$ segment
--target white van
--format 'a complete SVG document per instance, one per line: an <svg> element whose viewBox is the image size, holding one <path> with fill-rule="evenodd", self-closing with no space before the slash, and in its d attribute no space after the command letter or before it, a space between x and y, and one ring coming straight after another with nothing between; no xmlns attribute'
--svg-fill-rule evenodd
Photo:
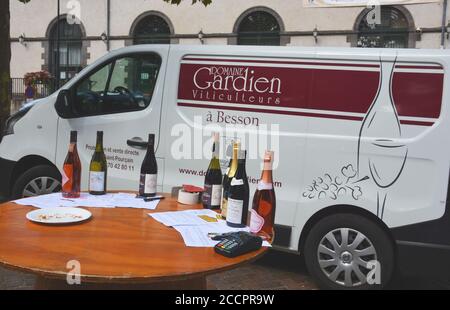
<svg viewBox="0 0 450 310"><path fill-rule="evenodd" d="M156 152L159 170L158 181L159 190L165 192L183 184L202 185L209 158L203 155L209 152L208 135L201 130L211 125L221 126L226 144L237 135L249 139L241 142L250 153L256 149L254 158L246 162L252 194L260 173L260 155L266 146L276 150L277 163L274 172L277 200L275 247L303 254L309 270L320 284L329 288L368 288L373 282L387 284L395 268L418 274L450 274L448 264L450 245L450 210L447 203L450 150L450 80L450 52L438 50L358 49L224 46L142 45L114 51L89 66L52 96L29 104L8 120L0 144L0 189L10 198L60 191L60 168L66 156L70 130L78 130L78 148L83 167L83 189L87 190L87 170L94 148L97 129L105 132L104 143L109 166L107 187L112 190L136 190L148 133L156 133ZM250 145L255 135L268 145ZM198 144L198 130L203 144Z"/></svg>

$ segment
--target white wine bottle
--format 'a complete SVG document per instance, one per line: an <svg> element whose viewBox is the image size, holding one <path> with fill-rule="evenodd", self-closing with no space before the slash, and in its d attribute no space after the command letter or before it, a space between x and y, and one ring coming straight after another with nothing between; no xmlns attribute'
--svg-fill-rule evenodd
<svg viewBox="0 0 450 310"><path fill-rule="evenodd" d="M219 133L214 133L213 138L213 151L212 158L205 176L204 188L205 190L202 196L202 201L204 208L209 209L219 209L221 204L222 186L222 173L220 165L219 156Z"/></svg>
<svg viewBox="0 0 450 310"><path fill-rule="evenodd" d="M228 192L230 187L230 183L236 172L238 167L238 155L240 148L240 143L238 142L234 142L233 145L233 153L229 169L228 168L228 173L224 176L222 185L223 185L222 203L221 206L221 215L223 219L226 219L227 215Z"/></svg>
<svg viewBox="0 0 450 310"><path fill-rule="evenodd" d="M245 167L246 163L246 151L240 150L238 158L238 167L236 172L230 183L230 188L228 193L227 214L226 220L228 226L235 227L245 227L247 223L249 207L249 185Z"/></svg>
<svg viewBox="0 0 450 310"><path fill-rule="evenodd" d="M106 194L107 188L107 162L103 147L103 131L97 131L97 138L95 151L93 155L92 159L90 163L89 176L89 193L93 195L102 195Z"/></svg>
<svg viewBox="0 0 450 310"><path fill-rule="evenodd" d="M143 197L152 197L156 195L157 191L157 171L158 171L156 158L154 153L155 135L153 134L149 134L147 152L141 167L140 182L139 191L139 195Z"/></svg>

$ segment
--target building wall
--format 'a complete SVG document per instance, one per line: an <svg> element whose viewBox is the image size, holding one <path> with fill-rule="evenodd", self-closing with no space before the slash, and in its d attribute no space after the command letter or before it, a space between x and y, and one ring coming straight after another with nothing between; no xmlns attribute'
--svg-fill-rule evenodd
<svg viewBox="0 0 450 310"><path fill-rule="evenodd" d="M205 38L204 44L226 44L230 42L228 37L233 31L236 22L243 12L251 8L261 6L270 8L279 15L287 32L307 32L309 33L290 37L289 45L298 46L350 46L348 35L321 35L320 31L352 31L357 18L364 8L360 7L340 8L303 8L301 0L214 0L212 5L205 8L201 5L190 5L191 1L187 0L178 6L168 4L161 0L111 0L111 49L121 48L129 43L131 27L139 15L147 11L157 11L166 15L173 25L175 35L190 35L190 38L178 38L178 44L200 44L200 40L195 37L200 30L206 34L223 34L222 38ZM56 19L57 9L55 0L32 0L27 5L15 0L11 0L11 22L12 54L11 69L13 77L21 77L27 72L41 70L47 56L43 47L49 26ZM87 63L90 63L107 52L106 44L99 38L107 28L106 0L79 0L81 7L81 21L90 41L87 48L88 56ZM424 32L416 43L416 48L440 48L440 34L436 32L441 25L442 3L429 3L405 6L412 15L416 28L421 28ZM67 13L66 5L72 0L61 0L61 13ZM310 33L315 27L319 32L317 44ZM25 46L18 42L18 37L24 33L27 42ZM432 33L425 32L431 28ZM450 18L450 7L447 14ZM446 38L446 46L450 45Z"/></svg>

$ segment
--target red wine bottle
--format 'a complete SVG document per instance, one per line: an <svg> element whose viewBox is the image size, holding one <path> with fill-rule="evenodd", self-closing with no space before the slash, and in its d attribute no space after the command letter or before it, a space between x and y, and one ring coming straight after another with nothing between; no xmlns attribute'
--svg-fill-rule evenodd
<svg viewBox="0 0 450 310"><path fill-rule="evenodd" d="M71 131L70 137L70 141L69 150L67 155L63 166L62 187L62 193L63 197L68 198L80 198L81 178L81 162L78 154L77 147L77 131Z"/></svg>
<svg viewBox="0 0 450 310"><path fill-rule="evenodd" d="M155 138L155 134L149 134L147 152L141 167L140 182L139 191L139 195L143 197L152 197L156 195L157 191L157 172L158 170L157 163L154 151Z"/></svg>
<svg viewBox="0 0 450 310"><path fill-rule="evenodd" d="M250 218L250 230L251 232L260 236L264 239L270 242L273 240L274 234L274 225L276 205L276 198L273 183L272 170L272 166L274 155L272 151L267 151L265 155L264 162L263 172L256 191L254 195L252 208Z"/></svg>

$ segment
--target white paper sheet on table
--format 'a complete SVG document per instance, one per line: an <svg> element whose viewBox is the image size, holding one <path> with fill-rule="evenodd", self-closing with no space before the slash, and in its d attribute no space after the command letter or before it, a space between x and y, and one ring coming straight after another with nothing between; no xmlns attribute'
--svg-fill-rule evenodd
<svg viewBox="0 0 450 310"><path fill-rule="evenodd" d="M61 193L56 193L52 194L25 198L13 201L13 202L17 204L31 206L39 208L43 208L64 207L74 207L74 200L70 199L63 199Z"/></svg>
<svg viewBox="0 0 450 310"><path fill-rule="evenodd" d="M113 208L118 207L131 208L135 208L153 210L157 207L159 200L148 202L146 202L142 199L136 198L134 194L124 193L109 194L98 196L82 193L80 198L72 199L63 198L61 193L56 193L52 194L26 198L13 201L14 203L22 205L32 206L38 208L67 207L81 207L104 208Z"/></svg>
<svg viewBox="0 0 450 310"><path fill-rule="evenodd" d="M207 235L211 233L219 234L242 231L249 231L249 227L241 228L234 228L227 226L225 221L222 220L217 223L209 223L204 225L188 226L173 226L181 235L184 241L186 246L191 247L213 247L220 241L214 241ZM263 243L263 247L272 247L268 242L264 241Z"/></svg>
<svg viewBox="0 0 450 310"><path fill-rule="evenodd" d="M207 235L211 233L216 234L220 234L232 232L245 231L249 232L249 227L241 228L235 228L228 226L224 220L219 220L216 222L208 222L198 216L205 215L216 219L217 213L211 210L205 209L200 210L191 210L167 212L149 213L149 216L168 227L172 227L180 233L184 241L186 246L193 247L213 247L219 242L212 239ZM263 242L263 247L270 247L271 245L267 242Z"/></svg>
<svg viewBox="0 0 450 310"><path fill-rule="evenodd" d="M113 197L110 203L116 207L133 208L152 210L156 209L157 206L160 200L158 200L147 202L140 198L136 198L136 194L124 193L116 193L118 194L113 194Z"/></svg>
<svg viewBox="0 0 450 310"><path fill-rule="evenodd" d="M210 223L200 218L199 216L208 216L213 218L217 218L217 213L214 211L206 209L199 210L191 210L179 211L167 212L153 213L149 213L149 216L166 226L170 227L175 226L185 226L202 225Z"/></svg>

